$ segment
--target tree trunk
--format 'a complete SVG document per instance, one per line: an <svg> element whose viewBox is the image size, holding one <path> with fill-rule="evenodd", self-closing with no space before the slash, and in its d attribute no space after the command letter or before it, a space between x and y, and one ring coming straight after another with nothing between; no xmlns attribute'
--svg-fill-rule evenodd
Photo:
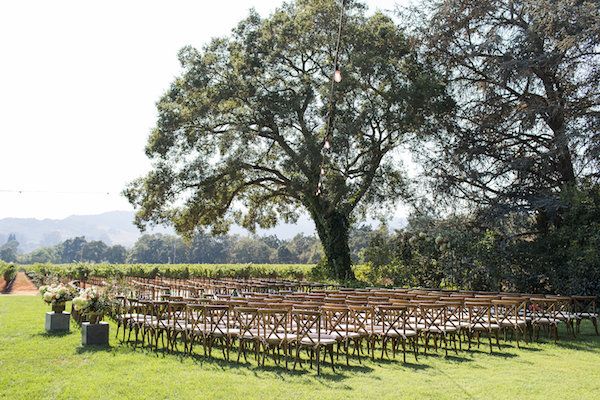
<svg viewBox="0 0 600 400"><path fill-rule="evenodd" d="M338 280L351 280L355 278L351 267L351 262L350 251L348 242L349 238L349 220L346 215L338 211L318 213L311 212L317 229L317 232L323 246L332 277Z"/></svg>

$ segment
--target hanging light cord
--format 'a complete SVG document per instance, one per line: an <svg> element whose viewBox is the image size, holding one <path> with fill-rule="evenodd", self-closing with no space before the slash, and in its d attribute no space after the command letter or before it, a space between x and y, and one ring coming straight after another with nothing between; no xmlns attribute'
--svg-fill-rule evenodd
<svg viewBox="0 0 600 400"><path fill-rule="evenodd" d="M334 109L335 109L335 84L341 82L341 72L339 65L340 51L344 17L345 12L346 0L341 0L340 14L338 24L338 29L334 57L334 69L331 77L331 81L329 99L329 104L326 121L325 138L323 148L324 153L321 160L320 175L316 195L320 195L326 170L324 169L327 155L331 147L331 134Z"/></svg>

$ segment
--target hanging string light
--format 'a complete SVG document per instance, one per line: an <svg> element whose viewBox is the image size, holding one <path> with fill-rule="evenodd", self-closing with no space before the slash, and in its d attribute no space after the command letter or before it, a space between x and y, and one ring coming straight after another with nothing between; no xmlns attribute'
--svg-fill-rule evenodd
<svg viewBox="0 0 600 400"><path fill-rule="evenodd" d="M107 192L95 191L72 191L50 190L34 190L12 189L0 189L0 193L4 193L19 194L19 195L26 194L46 194L69 195L93 195L102 196L106 195L109 196L113 195L120 196L120 193Z"/></svg>
<svg viewBox="0 0 600 400"><path fill-rule="evenodd" d="M325 137L322 150L323 152L320 171L320 175L316 195L318 196L322 193L322 189L325 176L325 165L331 146L332 137L331 136L333 115L335 104L334 96L335 94L335 84L340 83L342 79L342 75L339 62L341 39L343 28L343 23L345 11L346 0L341 0L340 14L338 24L338 28L334 59L334 68L331 82L329 100L329 106L326 119Z"/></svg>

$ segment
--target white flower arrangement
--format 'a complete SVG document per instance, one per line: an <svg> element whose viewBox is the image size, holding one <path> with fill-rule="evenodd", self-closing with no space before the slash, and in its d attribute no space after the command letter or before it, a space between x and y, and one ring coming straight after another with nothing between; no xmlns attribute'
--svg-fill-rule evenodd
<svg viewBox="0 0 600 400"><path fill-rule="evenodd" d="M57 284L52 285L47 285L39 287L39 291L44 301L49 304L55 304L64 303L73 299L77 294L77 289L71 285Z"/></svg>
<svg viewBox="0 0 600 400"><path fill-rule="evenodd" d="M90 287L81 291L78 296L73 299L73 307L82 314L103 314L110 309L110 302L107 295L98 291L97 287Z"/></svg>

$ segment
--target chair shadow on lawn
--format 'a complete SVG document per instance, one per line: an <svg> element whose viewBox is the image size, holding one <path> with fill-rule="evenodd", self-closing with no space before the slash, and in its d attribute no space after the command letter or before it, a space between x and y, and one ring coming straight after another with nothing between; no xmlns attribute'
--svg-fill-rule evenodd
<svg viewBox="0 0 600 400"><path fill-rule="evenodd" d="M556 344L556 346L562 348L570 350L584 351L591 352L596 352L596 353L600 351L600 341L596 340L591 340L587 339L581 340L561 341L559 340Z"/></svg>
<svg viewBox="0 0 600 400"><path fill-rule="evenodd" d="M283 379L290 376L317 375L317 369L314 361L311 369L309 360L302 357L302 364L298 363L296 369L293 368L295 359L291 356L288 360L288 369L285 368L285 360L283 356L278 365L274 363L272 358L267 358L267 362L264 366L249 357L247 361L241 360L237 363L237 352L232 351L230 361L219 357L207 357L202 354L186 355L184 357L190 357L196 361L199 365L210 365L217 366L224 370L234 369L238 370L243 369L252 373L257 377L266 377L271 376L262 374L264 372L268 372L275 373L279 378ZM361 365L357 360L349 365L341 362L335 362L335 372L333 371L329 362L320 362L320 378L333 381L341 381L350 377L348 373L368 373L373 372L373 368L365 364L365 360Z"/></svg>
<svg viewBox="0 0 600 400"><path fill-rule="evenodd" d="M244 361L243 357L237 363L237 351L232 348L229 360L224 359L220 351L215 351L212 356L205 356L202 352L191 355L181 350L171 351L161 349L157 351L146 344L142 346L139 341L134 348L133 343L120 343L116 346L111 348L88 349L81 347L76 352L81 353L88 351L117 351L121 349L130 349L144 352L140 354L166 358L175 358L182 362L186 359L190 359L200 366L210 366L226 370L245 370L259 377L263 376L260 372L269 372L274 373L282 379L287 376L298 376L314 374L316 376L317 371L314 359L312 370L309 366L311 362L306 358L302 358L302 364L298 363L297 368L293 369L294 357L288 358L288 369L285 368L285 360L282 355L278 365L274 363L272 357L267 357L267 363L263 366L254 359L254 355L248 355L248 361ZM368 365L374 362L364 357L361 364L356 357L350 356L351 364L347 365L340 354L340 361L335 363L335 371L333 373L330 362L321 362L321 373L320 378L328 380L340 381L350 377L347 373L371 373L374 369ZM425 365L406 363L396 360L384 360L384 362L392 363L414 369L424 369L430 367ZM382 360L375 359L375 365Z"/></svg>

